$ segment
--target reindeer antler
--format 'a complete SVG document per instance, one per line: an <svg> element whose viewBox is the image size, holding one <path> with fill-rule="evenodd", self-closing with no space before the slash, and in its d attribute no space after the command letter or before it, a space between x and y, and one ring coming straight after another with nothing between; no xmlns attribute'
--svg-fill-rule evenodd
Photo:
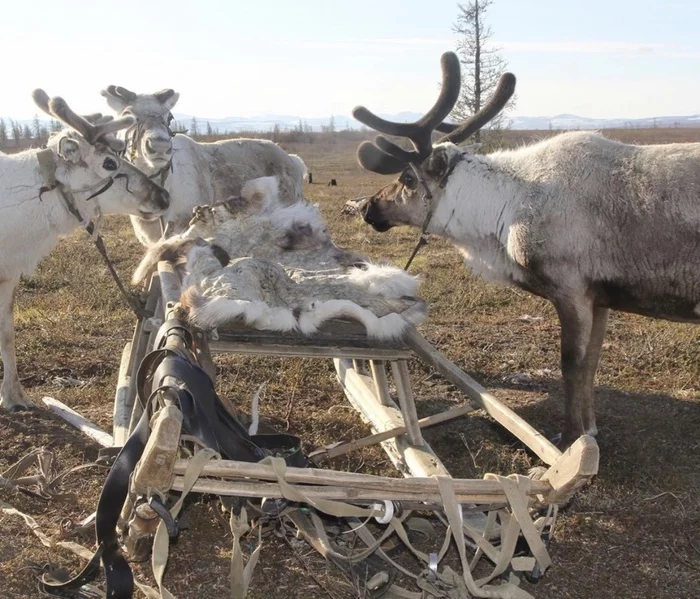
<svg viewBox="0 0 700 599"><path fill-rule="evenodd" d="M484 106L465 122L457 126L447 123L442 124L447 125L446 129L452 128L452 131L447 131L448 134L438 139L438 143L447 142L458 144L464 141L498 115L513 95L515 90L516 78L512 73L506 72L500 78L494 93Z"/></svg>
<svg viewBox="0 0 700 599"><path fill-rule="evenodd" d="M453 108L459 96L461 81L459 60L455 53L447 52L441 56L441 64L443 80L440 94L436 103L426 115L414 123L398 123L387 121L375 115L363 106L353 109L353 116L361 122L380 132L409 138L413 144L414 151L404 150L383 136L378 136L374 143L365 141L358 148L358 160L364 169L382 174L390 174L400 172L408 163L418 164L431 154L432 148L431 134L435 130L446 133L439 141L450 141L457 144L463 141L494 118L502 109L513 94L515 86L515 78L510 72L502 75L495 93L485 106L464 123L459 125L448 123L443 121Z"/></svg>
<svg viewBox="0 0 700 599"><path fill-rule="evenodd" d="M452 52L446 52L441 56L442 86L440 94L434 106L420 119L412 123L399 123L388 121L379 117L362 106L353 109L353 116L359 121L382 133L409 138L414 146L414 151L404 150L381 135L375 139L375 145L368 142L363 143L358 151L362 166L371 170L381 169L384 173L399 172L409 162L419 163L429 155L432 150L431 136L434 129L439 126L452 109L458 98L460 89L460 69L458 57ZM367 167L363 161L367 162Z"/></svg>
<svg viewBox="0 0 700 599"><path fill-rule="evenodd" d="M117 131L131 126L135 121L133 117L128 116L117 119L107 118L98 113L84 117L77 114L71 109L63 98L59 97L50 98L43 89L35 89L31 94L38 107L51 116L56 118L81 134L91 145L99 141L104 141L112 145L114 141L121 146L120 142L107 136Z"/></svg>

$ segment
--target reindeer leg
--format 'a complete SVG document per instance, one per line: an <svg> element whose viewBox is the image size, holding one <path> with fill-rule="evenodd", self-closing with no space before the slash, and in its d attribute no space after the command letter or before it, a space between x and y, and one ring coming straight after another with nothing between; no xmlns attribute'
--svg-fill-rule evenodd
<svg viewBox="0 0 700 599"><path fill-rule="evenodd" d="M562 440L562 446L568 446L585 432L583 414L585 399L585 389L587 378L587 351L589 346L593 324L593 309L592 302L583 295L574 299L567 297L555 302L561 326L561 366L564 384L565 404L565 424Z"/></svg>
<svg viewBox="0 0 700 599"><path fill-rule="evenodd" d="M25 395L18 377L16 360L13 310L14 294L18 281L13 279L12 281L0 281L0 355L2 359L4 374L2 384L0 388L0 407L12 411L26 410L34 405Z"/></svg>
<svg viewBox="0 0 700 599"><path fill-rule="evenodd" d="M601 307L595 307L593 310L593 317L592 328L589 343L586 351L585 380L582 387L583 407L583 421L584 429L587 434L595 436L598 432L595 415L594 404L595 397L594 388L594 382L605 334L608 319L609 309Z"/></svg>

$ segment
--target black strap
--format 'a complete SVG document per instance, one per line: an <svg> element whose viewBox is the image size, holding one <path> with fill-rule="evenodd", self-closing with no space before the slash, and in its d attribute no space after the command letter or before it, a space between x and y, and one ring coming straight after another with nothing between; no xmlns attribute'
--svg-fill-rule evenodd
<svg viewBox="0 0 700 599"><path fill-rule="evenodd" d="M43 578L39 584L40 589L47 594L64 597L75 597L74 591L95 578L98 573L100 558L104 567L107 586L106 599L132 599L134 587L133 576L129 566L120 549L116 529L120 513L128 494L130 476L142 454L148 437L149 421L148 412L144 411L143 415L129 438L117 457L105 481L97 506L95 526L98 549L83 570L69 581L58 584Z"/></svg>

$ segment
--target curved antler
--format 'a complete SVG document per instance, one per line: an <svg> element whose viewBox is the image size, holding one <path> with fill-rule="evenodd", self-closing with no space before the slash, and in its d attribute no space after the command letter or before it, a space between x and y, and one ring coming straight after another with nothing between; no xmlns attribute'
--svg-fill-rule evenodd
<svg viewBox="0 0 700 599"><path fill-rule="evenodd" d="M455 144L461 143L497 116L513 95L515 90L516 78L512 73L506 72L500 78L496 89L494 93L487 103L469 119L449 132L438 140L438 143L445 142L451 142ZM452 125L447 124L449 128Z"/></svg>
<svg viewBox="0 0 700 599"><path fill-rule="evenodd" d="M459 60L454 52L446 52L441 56L442 80L442 86L440 94L434 106L420 119L412 123L400 123L388 121L379 117L363 106L359 106L353 110L353 116L359 121L382 133L409 138L412 141L415 151L409 153L383 137L377 145L382 152L405 162L420 162L429 155L432 149L431 136L433 131L451 111L458 98L460 89L460 69Z"/></svg>
<svg viewBox="0 0 700 599"><path fill-rule="evenodd" d="M99 113L82 117L71 109L63 98L57 97L50 98L43 89L35 89L32 93L32 97L38 107L48 114L74 129L84 137L88 142L92 144L119 130L131 126L135 121L133 117L128 116L115 119L102 117ZM113 140L106 138L107 143Z"/></svg>
<svg viewBox="0 0 700 599"><path fill-rule="evenodd" d="M359 146L357 155L360 165L367 170L383 174L399 173L409 163L419 164L432 152L431 134L435 130L446 134L437 141L459 144L485 125L500 112L513 95L515 87L515 76L508 72L501 76L495 93L483 107L467 121L459 125L442 121L453 108L459 96L461 83L459 60L454 52L446 52L441 58L443 80L442 87L438 100L426 115L414 123L397 123L385 120L370 112L367 108L361 106L353 109L353 116L359 121L382 133L409 138L413 144L414 151L405 150L383 136L378 136L374 143L364 142Z"/></svg>

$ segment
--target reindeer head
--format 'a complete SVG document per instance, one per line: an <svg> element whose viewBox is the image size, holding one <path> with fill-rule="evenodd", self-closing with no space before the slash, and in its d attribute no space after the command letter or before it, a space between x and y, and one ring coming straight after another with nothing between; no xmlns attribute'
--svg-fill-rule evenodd
<svg viewBox="0 0 700 599"><path fill-rule="evenodd" d="M509 73L503 74L492 98L470 119L459 125L444 123L443 119L450 113L459 96L461 83L459 60L453 52L447 52L441 57L442 87L438 100L426 115L414 123L395 123L380 118L364 107L356 107L352 115L359 121L382 133L408 138L412 142L413 150L405 150L381 135L373 142L363 142L358 149L358 161L364 169L381 174L400 174L397 179L362 202L360 211L365 221L381 232L397 225L426 226L433 207L443 193L449 177L457 162L471 148L459 148L458 145L484 126L500 112L513 94L515 87L515 77ZM432 144L433 131L447 133Z"/></svg>
<svg viewBox="0 0 700 599"><path fill-rule="evenodd" d="M174 134L170 128L170 124L173 118L171 111L180 97L173 89L162 90L152 94L137 94L123 87L110 85L100 93L105 97L110 107L123 116L132 116L135 120L135 125L127 134L126 139L128 146L129 158L143 168L159 170L168 166L172 158L172 138Z"/></svg>
<svg viewBox="0 0 700 599"><path fill-rule="evenodd" d="M42 89L36 89L32 95L35 102L43 111L70 127L52 136L47 145L54 155L56 181L71 193L88 192L98 194L101 207L106 213L123 213L136 215L151 219L159 217L169 206L169 194L135 167L121 159L119 153L125 145L112 134L133 124L133 119L129 117L115 119L96 114L83 117L73 112L62 97L50 98Z"/></svg>

